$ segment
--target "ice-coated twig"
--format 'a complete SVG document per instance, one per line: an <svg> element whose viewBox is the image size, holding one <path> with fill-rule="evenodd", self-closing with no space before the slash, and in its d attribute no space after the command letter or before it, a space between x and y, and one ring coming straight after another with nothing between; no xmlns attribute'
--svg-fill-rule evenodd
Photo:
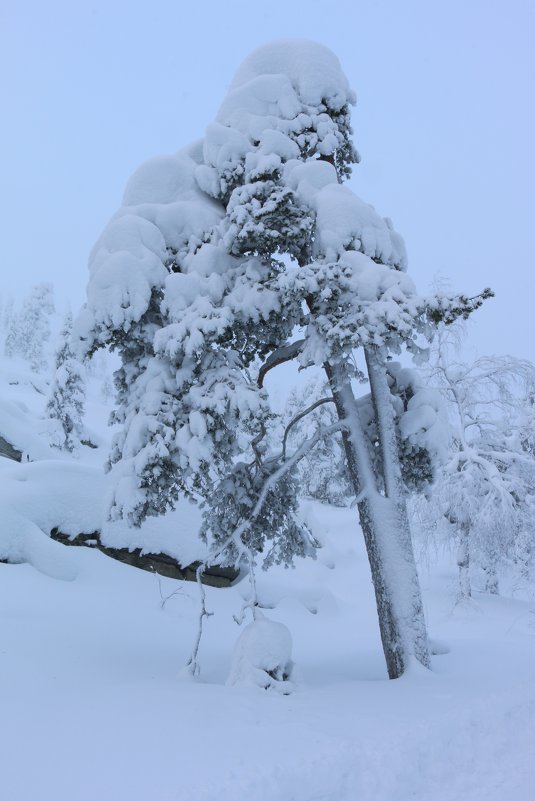
<svg viewBox="0 0 535 801"><path fill-rule="evenodd" d="M168 601L176 595L184 595L182 587L178 587L168 594L169 595L164 596L162 588L162 583L161 578L162 577L158 576L158 582L160 598L161 599L160 604L160 608L163 609Z"/></svg>
<svg viewBox="0 0 535 801"><path fill-rule="evenodd" d="M240 611L239 615L233 615L233 619L238 625L242 624L247 610L250 609L253 620L255 622L258 618L258 608L260 605L258 600L255 571L256 565L253 555L249 549L247 555L249 570L250 595L248 600L245 600Z"/></svg>
<svg viewBox="0 0 535 801"><path fill-rule="evenodd" d="M198 566L196 573L196 580L199 591L200 601L200 606L197 632L193 647L192 652L186 664L186 668L192 677L198 678L200 671L200 666L198 660L198 655L202 634L204 617L208 618L214 614L206 609L206 595L204 587L201 580L201 575L207 564L203 563Z"/></svg>

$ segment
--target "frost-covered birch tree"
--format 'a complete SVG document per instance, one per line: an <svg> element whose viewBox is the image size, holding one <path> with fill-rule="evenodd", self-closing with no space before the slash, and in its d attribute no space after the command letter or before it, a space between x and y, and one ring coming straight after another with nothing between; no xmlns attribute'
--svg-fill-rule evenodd
<svg viewBox="0 0 535 801"><path fill-rule="evenodd" d="M423 393L393 397L387 366L391 354L406 348L419 353L416 338L429 336L436 323L468 315L484 297L419 296L407 275L404 243L389 222L342 184L359 158L351 139L350 110L356 99L335 56L322 45L291 39L258 49L240 66L216 118L201 141L173 155L144 164L128 183L123 204L92 251L87 305L76 328L87 352L106 344L120 353L117 421L123 424L109 459L115 486L110 513L138 524L148 515L166 512L182 492L205 503L203 534L211 543L211 557L236 562L246 554L287 563L310 550L311 541L296 513L295 465L323 438L341 432L348 474L368 552L388 673L393 678L402 674L411 658L429 666L427 636L406 508L406 487L401 468L398 402L406 405L406 447L417 451L426 470L432 469L437 408ZM323 369L336 413L334 425L323 427L293 449L269 452L267 432L274 421L263 382L276 366L291 359ZM363 349L370 389L367 420L363 421L355 393L354 349Z"/></svg>
<svg viewBox="0 0 535 801"><path fill-rule="evenodd" d="M453 535L457 545L457 562L459 570L459 597L464 600L472 595L471 567L476 566L484 573L486 591L496 594L499 588L499 570L507 564L521 574L531 570L534 555L535 539L532 533L535 522L535 460L529 444L531 431L530 402L535 386L535 367L529 362L510 356L480 357L471 363L461 362L458 353L459 330L441 328L435 341L429 367L429 379L442 394L447 405L451 428L450 456L442 463L437 480L427 501L423 520Z"/></svg>

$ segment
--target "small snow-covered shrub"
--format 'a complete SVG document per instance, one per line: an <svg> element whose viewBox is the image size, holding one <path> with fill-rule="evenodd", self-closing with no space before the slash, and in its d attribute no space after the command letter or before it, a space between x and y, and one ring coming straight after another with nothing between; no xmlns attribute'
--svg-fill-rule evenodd
<svg viewBox="0 0 535 801"><path fill-rule="evenodd" d="M275 690L288 695L294 687L290 680L293 664L291 659L292 641L290 632L285 625L264 618L260 618L246 626L240 635L235 645L230 673L226 684L230 686L257 686L262 688Z"/></svg>

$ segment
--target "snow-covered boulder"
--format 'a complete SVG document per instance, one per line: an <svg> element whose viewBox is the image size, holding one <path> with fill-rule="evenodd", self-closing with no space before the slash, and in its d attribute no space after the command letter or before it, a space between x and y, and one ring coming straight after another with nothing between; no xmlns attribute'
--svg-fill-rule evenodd
<svg viewBox="0 0 535 801"><path fill-rule="evenodd" d="M292 648L292 639L289 629L283 624L264 618L259 618L245 627L235 645L227 686L255 686L288 694L292 691L293 685L290 679L293 667L291 656Z"/></svg>

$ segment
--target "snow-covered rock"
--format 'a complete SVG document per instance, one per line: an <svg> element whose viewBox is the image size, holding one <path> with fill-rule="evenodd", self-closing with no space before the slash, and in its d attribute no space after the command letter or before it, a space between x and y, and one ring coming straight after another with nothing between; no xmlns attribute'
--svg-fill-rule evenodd
<svg viewBox="0 0 535 801"><path fill-rule="evenodd" d="M283 624L264 618L260 618L247 625L240 635L235 645L229 677L227 682L228 686L255 686L288 694L294 688L290 680L293 664L291 657L292 651L292 639L289 629Z"/></svg>

